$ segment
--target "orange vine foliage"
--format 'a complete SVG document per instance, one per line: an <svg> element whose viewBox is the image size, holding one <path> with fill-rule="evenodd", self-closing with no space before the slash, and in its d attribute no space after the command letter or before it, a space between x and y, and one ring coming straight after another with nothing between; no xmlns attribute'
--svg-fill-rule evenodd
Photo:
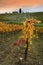
<svg viewBox="0 0 43 65"><path fill-rule="evenodd" d="M29 25L29 23L27 24L27 20L29 21L32 21L30 23L31 25L30 29L31 29L32 32L36 28L33 26L34 25L34 23L37 23L37 22L40 23L41 22L35 19L29 19L30 20L26 19L26 21L25 22L23 22L23 25L18 25L18 24L7 24L3 22L0 22L0 32L12 32L12 31L21 30L24 32L25 31L25 32L28 31L29 32L28 30L30 25ZM39 27L37 29L39 32L43 32L43 28L39 28ZM28 28L26 28L26 25L28 26ZM29 26L28 25L29 25ZM33 28L33 29L32 29ZM23 29L23 30L22 30ZM31 34L32 34L32 33Z"/></svg>
<svg viewBox="0 0 43 65"><path fill-rule="evenodd" d="M28 39L28 40L31 44L32 40L33 36L34 38L34 29L36 32L36 29L34 25L36 23L40 23L41 21L34 19L26 19L25 23L24 21L23 24L23 28L22 29L25 40L26 40L27 37Z"/></svg>
<svg viewBox="0 0 43 65"><path fill-rule="evenodd" d="M15 24L6 24L2 22L0 22L0 32L11 32L17 30L21 30L21 28L22 26Z"/></svg>

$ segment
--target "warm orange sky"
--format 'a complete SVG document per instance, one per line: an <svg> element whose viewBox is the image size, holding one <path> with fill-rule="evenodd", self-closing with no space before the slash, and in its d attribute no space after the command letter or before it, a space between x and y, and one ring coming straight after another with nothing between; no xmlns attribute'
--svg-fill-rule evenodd
<svg viewBox="0 0 43 65"><path fill-rule="evenodd" d="M0 12L8 11L13 10L15 10L20 7L34 7L41 6L42 5L43 7L43 0L0 0Z"/></svg>

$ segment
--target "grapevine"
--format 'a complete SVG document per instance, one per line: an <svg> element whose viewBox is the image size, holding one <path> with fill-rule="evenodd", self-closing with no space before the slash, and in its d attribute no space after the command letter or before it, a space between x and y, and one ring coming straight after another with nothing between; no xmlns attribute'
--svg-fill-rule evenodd
<svg viewBox="0 0 43 65"><path fill-rule="evenodd" d="M32 40L35 35L35 34L37 31L35 26L33 25L36 23L41 23L41 21L34 19L27 19L25 20L27 21L23 22L23 26L22 30L24 38L26 42L26 46L27 44L25 51L25 58L23 59L27 60L28 49L28 45L31 44L32 44Z"/></svg>

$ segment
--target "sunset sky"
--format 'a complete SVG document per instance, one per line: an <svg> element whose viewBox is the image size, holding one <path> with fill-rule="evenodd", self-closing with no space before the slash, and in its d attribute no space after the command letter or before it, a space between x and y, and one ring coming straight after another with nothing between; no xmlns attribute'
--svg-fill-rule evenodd
<svg viewBox="0 0 43 65"><path fill-rule="evenodd" d="M0 13L9 12L11 12L19 9L20 8L24 9L22 10L24 11L28 11L32 12L39 11L43 11L43 0L0 0Z"/></svg>

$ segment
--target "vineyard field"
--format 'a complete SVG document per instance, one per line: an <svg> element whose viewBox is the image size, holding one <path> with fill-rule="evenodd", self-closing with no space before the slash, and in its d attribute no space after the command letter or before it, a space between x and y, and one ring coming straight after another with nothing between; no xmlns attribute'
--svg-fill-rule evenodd
<svg viewBox="0 0 43 65"><path fill-rule="evenodd" d="M23 14L17 13L18 14L14 13L10 14L11 13L7 14L0 14L0 21L7 23L11 23L22 24L23 20L24 22L26 18L30 18L31 17L41 20L42 24L43 22L43 12L36 12L34 13L21 13Z"/></svg>
<svg viewBox="0 0 43 65"><path fill-rule="evenodd" d="M20 13L22 14L18 13L10 13L0 14L0 65L43 65L43 12L36 12L34 13ZM24 60L26 45L26 41L24 41L23 37L22 39L23 35L23 31L22 33L23 24L22 26L23 22L27 19L25 18L34 18L39 20L42 22L39 24L34 24L34 27L35 25L37 30L36 39L35 36L32 40L32 44L29 45L28 50L28 56L27 54L28 58L27 56L27 61Z"/></svg>
<svg viewBox="0 0 43 65"><path fill-rule="evenodd" d="M18 65L18 61L19 63L19 65L20 65L19 58L22 57L24 58L25 45L24 44L18 45L20 46L15 46L13 45L15 41L16 42L18 40L20 35L22 34L21 31L16 32L18 31L14 32L16 33L12 32L14 33L9 33L5 34L7 33L1 34L0 32L0 48L1 60L0 61L1 65L10 65L8 64L13 65ZM40 36L37 40L37 38L33 40L33 45L32 43L31 49L32 50L28 51L28 61L30 65L37 64L35 65L40 65L38 64L43 65L43 37L40 38ZM25 61L24 61L22 62L20 63L24 65L25 65ZM17 33L18 33L18 34L17 35Z"/></svg>

